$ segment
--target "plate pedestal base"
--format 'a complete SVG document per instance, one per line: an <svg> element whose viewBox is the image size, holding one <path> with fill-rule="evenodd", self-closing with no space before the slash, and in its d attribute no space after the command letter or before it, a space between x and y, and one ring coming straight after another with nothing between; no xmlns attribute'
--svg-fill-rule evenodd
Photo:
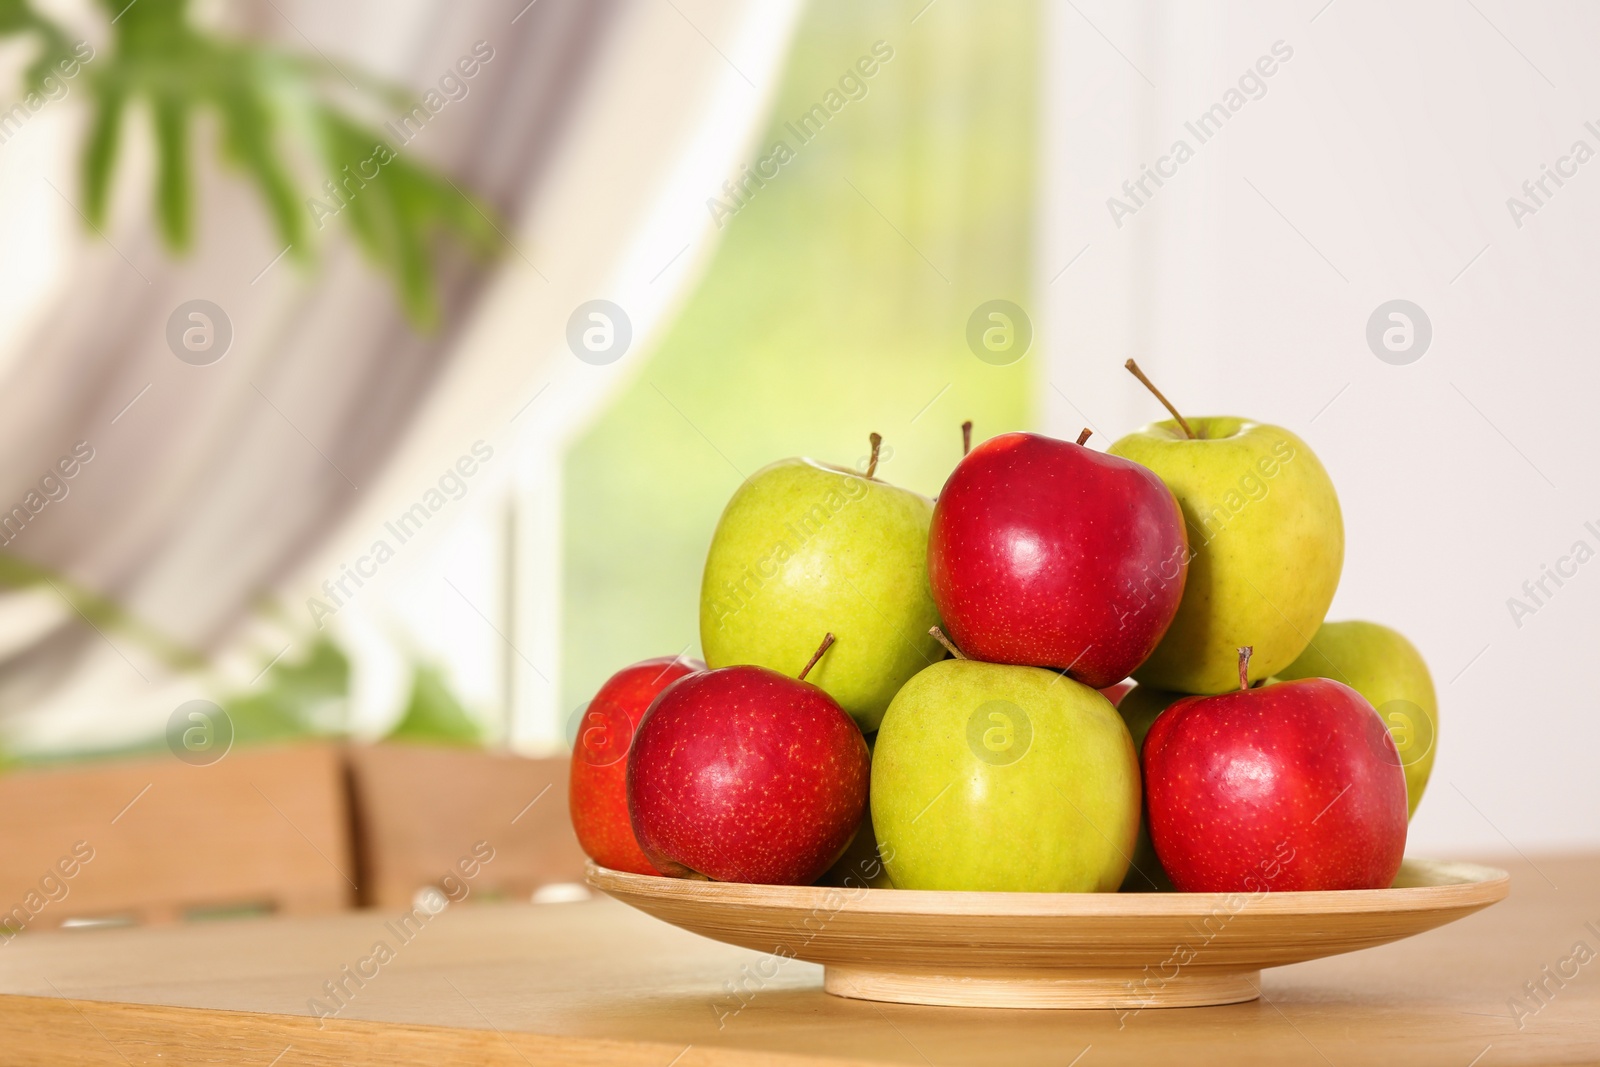
<svg viewBox="0 0 1600 1067"><path fill-rule="evenodd" d="M827 965L823 974L826 993L850 998L899 1003L993 1008L1124 1009L1207 1006L1248 1001L1259 997L1260 971L1189 971L1165 980L1153 970L1119 974L1112 972L1036 971L1004 975L967 977Z"/></svg>

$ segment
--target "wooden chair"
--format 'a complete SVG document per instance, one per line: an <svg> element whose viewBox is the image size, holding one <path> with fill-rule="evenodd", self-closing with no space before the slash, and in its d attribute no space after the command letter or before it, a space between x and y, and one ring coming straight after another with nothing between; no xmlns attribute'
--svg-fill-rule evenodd
<svg viewBox="0 0 1600 1067"><path fill-rule="evenodd" d="M302 914L341 910L355 902L354 867L340 748L326 744L232 751L211 766L193 766L167 756L0 774L0 923L0 941L18 931L55 927L69 920L108 919L153 923L236 909Z"/></svg>
<svg viewBox="0 0 1600 1067"><path fill-rule="evenodd" d="M390 743L348 749L357 839L360 843L361 904L380 907L412 906L420 890L437 888L453 901L499 896L526 900L541 887L584 882L584 858L571 828L567 805L568 759L535 759L473 750Z"/></svg>

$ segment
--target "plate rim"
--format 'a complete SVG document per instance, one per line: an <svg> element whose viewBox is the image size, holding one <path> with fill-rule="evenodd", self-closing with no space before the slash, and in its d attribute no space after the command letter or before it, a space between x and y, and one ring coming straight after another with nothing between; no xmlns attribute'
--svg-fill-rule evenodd
<svg viewBox="0 0 1600 1067"><path fill-rule="evenodd" d="M769 885L710 881L616 871L587 860L585 877L590 886L616 897L769 910L850 912L873 915L1138 918L1185 917L1240 910L1239 898L1245 899L1252 914L1312 914L1432 911L1454 907L1484 907L1509 895L1510 874L1502 869L1472 862L1407 858L1406 864L1436 868L1453 878L1440 884L1379 889L1217 893L1141 892L1069 893L878 889L863 887Z"/></svg>

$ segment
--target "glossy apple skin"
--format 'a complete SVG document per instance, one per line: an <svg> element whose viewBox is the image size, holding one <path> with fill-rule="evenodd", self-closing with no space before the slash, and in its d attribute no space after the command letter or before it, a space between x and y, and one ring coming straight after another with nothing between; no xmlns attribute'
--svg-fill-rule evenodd
<svg viewBox="0 0 1600 1067"><path fill-rule="evenodd" d="M1366 621L1325 622L1296 661L1279 673L1283 680L1311 677L1326 677L1344 682L1359 691L1384 718L1395 741L1407 781L1409 812L1413 817L1434 765L1438 728L1438 699L1427 664L1410 640L1389 627Z"/></svg>
<svg viewBox="0 0 1600 1067"><path fill-rule="evenodd" d="M751 475L729 500L713 534L702 577L699 639L710 666L759 665L793 676L812 655L823 631L834 632L837 642L807 676L852 714L863 732L875 731L894 693L915 673L945 654L928 630L939 622L927 581L927 535L934 504L926 496L806 458L775 462Z"/></svg>
<svg viewBox="0 0 1600 1067"><path fill-rule="evenodd" d="M1017 892L1111 892L1123 881L1139 825L1140 786L1138 758L1124 723L1102 694L1049 670L950 658L924 669L901 689L887 711L873 749L871 806L881 856L895 888L902 890Z"/></svg>
<svg viewBox="0 0 1600 1067"><path fill-rule="evenodd" d="M1138 683L1190 694L1221 694L1233 689L1237 681L1237 647L1253 646L1248 675L1252 682L1273 676L1296 659L1323 621L1343 573L1344 535L1341 509L1330 476L1307 444L1288 430L1235 417L1192 417L1188 420L1197 437L1190 440L1174 421L1154 423L1113 443L1108 452L1145 465L1164 479L1186 515L1190 555L1184 599L1162 642L1134 675Z"/></svg>
<svg viewBox="0 0 1600 1067"><path fill-rule="evenodd" d="M1091 687L1104 689L1124 679L1150 655L1166 632L1182 600L1188 556L1183 518L1175 497L1159 477L1142 465L1068 442L1028 433L1008 433L981 443L958 464L938 497L930 530L928 557L931 590L948 635L967 656L984 661L1054 668Z"/></svg>
<svg viewBox="0 0 1600 1067"><path fill-rule="evenodd" d="M585 710L573 748L569 780L569 812L576 835L585 854L602 866L631 873L659 874L637 845L628 812L626 793L626 759L637 725L658 694L677 679L707 668L698 660L664 657L639 662L617 672L602 686Z"/></svg>
<svg viewBox="0 0 1600 1067"><path fill-rule="evenodd" d="M816 686L758 666L739 665L687 676L670 686L653 703L639 726L628 761L628 804L634 830L645 856L664 873L676 876L701 875L716 881L800 885L812 884L843 854L866 812L870 766L867 745L858 727L833 698Z"/></svg>
<svg viewBox="0 0 1600 1067"><path fill-rule="evenodd" d="M1358 692L1340 683L1321 678L1279 683L1215 696L1194 696L1178 701L1157 717L1145 738L1142 756L1150 833L1157 855L1178 890L1186 892L1242 892L1371 889L1391 886L1403 858L1407 826L1406 782L1393 741L1382 719Z"/></svg>

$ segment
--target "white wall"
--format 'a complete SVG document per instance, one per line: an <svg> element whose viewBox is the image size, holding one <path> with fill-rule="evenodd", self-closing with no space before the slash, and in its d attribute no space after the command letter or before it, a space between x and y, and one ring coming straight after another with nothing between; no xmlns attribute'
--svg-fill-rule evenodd
<svg viewBox="0 0 1600 1067"><path fill-rule="evenodd" d="M1600 552L1600 478L1593 469L1600 380L1593 339L1596 282L1600 280L1600 157L1588 162L1518 228L1506 201L1581 140L1600 154L1600 9L1576 2L1518 5L1507 0L1238 2L1215 0L1051 0L1037 312L1047 347L1047 426L1065 435L1090 422L1111 438L1162 414L1120 365L1133 355L1189 413L1243 415L1284 425L1305 437L1331 471L1344 506L1348 545L1343 581L1330 618L1374 618L1405 631L1428 657L1442 698L1439 749L1432 783L1412 826L1411 852L1439 856L1600 846L1600 558L1587 563L1518 627L1506 602L1581 539ZM1294 56L1119 229L1106 201L1180 137L1199 145L1183 124L1205 110L1280 39ZM1419 361L1399 367L1378 360L1364 339L1369 314L1393 297L1417 302L1433 322L1433 344Z"/></svg>

